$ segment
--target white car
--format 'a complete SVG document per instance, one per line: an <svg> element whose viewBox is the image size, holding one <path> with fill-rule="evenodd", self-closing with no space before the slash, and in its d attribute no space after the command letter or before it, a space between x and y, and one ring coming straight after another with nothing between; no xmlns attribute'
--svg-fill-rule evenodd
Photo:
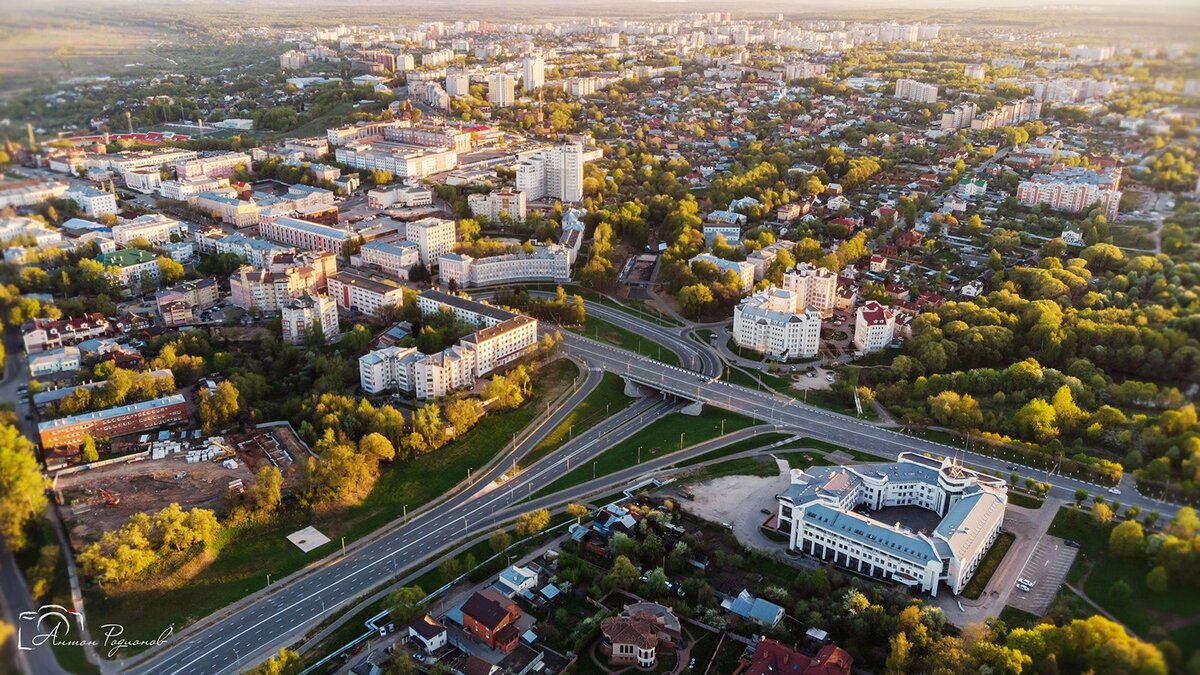
<svg viewBox="0 0 1200 675"><path fill-rule="evenodd" d="M1018 579L1018 584L1027 586L1031 587L1037 584L1036 582L1022 577Z"/></svg>
<svg viewBox="0 0 1200 675"><path fill-rule="evenodd" d="M1108 491L1110 494L1119 495L1121 494L1121 492L1118 488L1114 487L1113 488L1109 488Z"/></svg>
<svg viewBox="0 0 1200 675"><path fill-rule="evenodd" d="M1017 584L1017 589L1023 592L1028 592L1032 589L1029 586L1021 584Z"/></svg>

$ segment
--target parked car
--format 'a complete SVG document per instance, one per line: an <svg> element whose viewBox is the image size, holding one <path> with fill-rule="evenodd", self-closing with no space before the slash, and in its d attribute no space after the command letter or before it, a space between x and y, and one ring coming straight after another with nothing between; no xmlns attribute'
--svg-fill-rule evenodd
<svg viewBox="0 0 1200 675"><path fill-rule="evenodd" d="M1122 493L1121 492L1118 488L1114 487L1108 490L1109 494L1119 495Z"/></svg>
<svg viewBox="0 0 1200 675"><path fill-rule="evenodd" d="M1036 582L1022 577L1018 579L1018 583L1026 585L1031 587L1037 584Z"/></svg>

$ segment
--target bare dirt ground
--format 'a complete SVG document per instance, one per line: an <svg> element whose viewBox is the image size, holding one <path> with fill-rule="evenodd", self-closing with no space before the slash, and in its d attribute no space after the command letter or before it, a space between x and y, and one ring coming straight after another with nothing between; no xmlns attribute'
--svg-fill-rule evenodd
<svg viewBox="0 0 1200 675"><path fill-rule="evenodd" d="M678 502L683 508L704 519L733 526L733 534L746 546L765 551L781 551L786 545L767 538L758 527L769 516L761 511L776 512L778 507L776 496L788 486L790 478L787 463L779 459L780 473L772 477L744 476L727 476L696 484L689 489L695 496L694 500Z"/></svg>
<svg viewBox="0 0 1200 675"><path fill-rule="evenodd" d="M269 435L275 437L280 445L294 454L299 445L287 427L225 436L231 447L236 447L237 469L227 469L219 462L206 461L188 464L184 452L172 454L163 459L118 463L90 470L58 476L55 487L60 494L76 545L97 539L104 531L117 529L135 512L151 514L172 503L178 503L184 510L197 507L223 511L228 503L226 496L231 481L240 479L246 488L253 483L255 472L269 461L263 447L274 447L265 439ZM296 464L285 459L278 463L284 477L284 492L299 480ZM108 491L119 503L110 505L100 489Z"/></svg>

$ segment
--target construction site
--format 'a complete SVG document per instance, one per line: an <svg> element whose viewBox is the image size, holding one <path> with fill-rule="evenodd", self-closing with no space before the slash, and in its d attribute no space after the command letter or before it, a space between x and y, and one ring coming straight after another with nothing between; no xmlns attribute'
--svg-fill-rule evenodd
<svg viewBox="0 0 1200 675"><path fill-rule="evenodd" d="M229 495L239 493L253 484L255 474L263 465L275 465L283 473L283 493L288 493L300 479L296 463L309 451L289 425L250 429L246 432L203 438L188 432L140 437L121 448L122 456L92 464L90 469L58 472L54 477L52 486L70 527L74 546L79 546L99 538L105 531L118 529L134 513L153 513L172 503L177 503L185 510L196 507L211 509L222 515L229 505Z"/></svg>

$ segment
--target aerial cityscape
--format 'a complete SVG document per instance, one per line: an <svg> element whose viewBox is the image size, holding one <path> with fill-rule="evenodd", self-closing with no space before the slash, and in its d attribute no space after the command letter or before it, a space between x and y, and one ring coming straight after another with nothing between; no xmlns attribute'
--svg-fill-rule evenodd
<svg viewBox="0 0 1200 675"><path fill-rule="evenodd" d="M197 2L51 1L0 8L0 674L51 675L485 675L655 673L676 675L1027 674L1200 675L1200 43L1200 11L1190 3L1077 5L998 3L604 2Z"/></svg>

